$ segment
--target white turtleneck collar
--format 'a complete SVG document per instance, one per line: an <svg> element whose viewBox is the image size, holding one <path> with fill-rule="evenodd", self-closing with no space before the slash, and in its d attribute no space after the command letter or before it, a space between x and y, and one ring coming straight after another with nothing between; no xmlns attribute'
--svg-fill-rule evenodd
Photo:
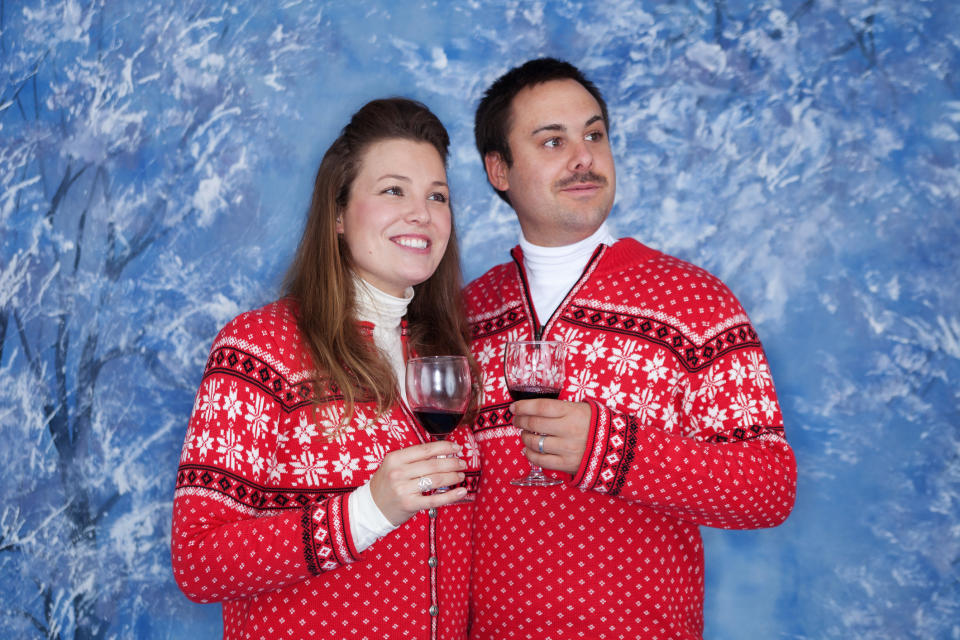
<svg viewBox="0 0 960 640"><path fill-rule="evenodd" d="M414 295L413 287L406 288L404 297L400 298L391 295L373 286L354 274L353 278L355 293L356 312L357 320L374 324L373 336L374 342L388 360L396 376L400 393L405 401L405 365L401 337L401 322Z"/></svg>
<svg viewBox="0 0 960 640"><path fill-rule="evenodd" d="M530 243L521 233L519 244L523 254L523 260L532 299L540 325L545 324L579 278L598 245L603 244L610 246L616 242L605 221L592 235L573 244L555 247L545 247Z"/></svg>

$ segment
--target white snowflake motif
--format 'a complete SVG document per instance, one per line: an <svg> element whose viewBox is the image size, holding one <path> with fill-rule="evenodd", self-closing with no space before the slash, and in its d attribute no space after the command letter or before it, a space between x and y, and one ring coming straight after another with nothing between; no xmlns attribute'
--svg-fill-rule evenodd
<svg viewBox="0 0 960 640"><path fill-rule="evenodd" d="M627 371L636 371L639 367L639 362L641 355L637 349L639 345L635 340L623 343L622 348L614 347L611 351L608 361L618 376L623 374Z"/></svg>
<svg viewBox="0 0 960 640"><path fill-rule="evenodd" d="M744 381L747 377L747 370L740 361L739 358L734 358L731 363L731 367L728 372L729 380L736 383L737 386L742 386Z"/></svg>
<svg viewBox="0 0 960 640"><path fill-rule="evenodd" d="M213 440L208 430L204 430L202 433L193 437L193 448L197 450L201 460L206 457L207 452L213 448Z"/></svg>
<svg viewBox="0 0 960 640"><path fill-rule="evenodd" d="M242 459L244 448L238 440L236 432L230 431L226 431L223 437L218 437L217 453L221 454L221 461L224 466L229 469L239 469L239 464Z"/></svg>
<svg viewBox="0 0 960 640"><path fill-rule="evenodd" d="M314 485L318 484L320 480L320 476L328 474L326 467L328 461L319 457L315 457L312 451L305 451L301 453L299 460L293 460L290 464L294 473L298 476L303 476L303 480L309 485Z"/></svg>
<svg viewBox="0 0 960 640"><path fill-rule="evenodd" d="M483 376L483 386L482 393L484 399L496 397L500 395L509 393L505 375L493 375L491 376Z"/></svg>
<svg viewBox="0 0 960 640"><path fill-rule="evenodd" d="M468 468L477 469L480 463L480 453L478 445L471 436L463 445L463 449L460 456L467 462Z"/></svg>
<svg viewBox="0 0 960 640"><path fill-rule="evenodd" d="M250 398L252 402L246 402L247 410L245 417L248 427L253 434L254 438L258 438L268 430L268 425L270 418L267 410L266 399L263 395L251 391Z"/></svg>
<svg viewBox="0 0 960 640"><path fill-rule="evenodd" d="M341 452L339 455L339 460L334 461L334 472L339 472L344 482L348 482L352 481L354 471L359 471L359 459L355 458L352 458L348 452Z"/></svg>
<svg viewBox="0 0 960 640"><path fill-rule="evenodd" d="M696 405L696 401L699 394L690 390L689 386L683 389L682 408L682 413L687 416L691 416L694 415L694 409Z"/></svg>
<svg viewBox="0 0 960 640"><path fill-rule="evenodd" d="M663 411L661 415L661 419L663 422L663 429L668 432L674 432L678 426L679 420L679 415L673 403L669 402L663 407Z"/></svg>
<svg viewBox="0 0 960 640"><path fill-rule="evenodd" d="M679 387L681 383L685 384L689 384L688 379L682 375L678 370L670 368L669 371L668 381L668 385L672 387Z"/></svg>
<svg viewBox="0 0 960 640"><path fill-rule="evenodd" d="M656 400L657 399L650 388L644 388L639 397L634 400L629 406L630 410L635 413L641 424L648 424L651 419L656 417L656 411L662 407Z"/></svg>
<svg viewBox="0 0 960 640"><path fill-rule="evenodd" d="M272 482L279 482L282 475L286 473L286 464L282 462L278 462L276 452L275 452L270 461L268 468L268 479Z"/></svg>
<svg viewBox="0 0 960 640"><path fill-rule="evenodd" d="M618 382L613 382L609 385L601 387L601 400L609 407L614 409L620 406L624 401L626 393L621 390L621 384Z"/></svg>
<svg viewBox="0 0 960 640"><path fill-rule="evenodd" d="M301 413L299 417L299 423L294 429L293 437L302 445L308 445L313 437L318 435L316 425L307 422L307 417L305 414Z"/></svg>
<svg viewBox="0 0 960 640"><path fill-rule="evenodd" d="M476 360L483 368L497 355L496 350L493 345L492 341L487 341L484 346L478 354L476 354Z"/></svg>
<svg viewBox="0 0 960 640"><path fill-rule="evenodd" d="M748 353L748 361L747 368L750 378L757 389L763 389L772 384L772 380L766 362L761 358L761 354L755 351Z"/></svg>
<svg viewBox="0 0 960 640"><path fill-rule="evenodd" d="M254 474L260 474L264 468L264 460L260 457L258 447L251 447L247 452L246 461L248 465L250 465Z"/></svg>
<svg viewBox="0 0 960 640"><path fill-rule="evenodd" d="M241 415L243 408L243 402L238 399L238 388L236 383L232 383L228 393L224 398L224 402L223 409L227 411L229 420L231 421L235 420L237 416Z"/></svg>
<svg viewBox="0 0 960 640"><path fill-rule="evenodd" d="M215 412L220 410L220 405L219 403L221 395L218 390L220 381L216 379L210 379L206 384L204 392L199 400L198 407L204 421L209 422L214 418Z"/></svg>
<svg viewBox="0 0 960 640"><path fill-rule="evenodd" d="M643 371L647 373L647 380L654 383L659 380L667 377L668 369L664 364L665 358L664 354L655 354L652 359L646 359Z"/></svg>
<svg viewBox="0 0 960 640"><path fill-rule="evenodd" d="M704 427L716 431L722 431L724 423L727 419L725 409L719 407L715 405L711 405L707 410L707 414L703 418Z"/></svg>
<svg viewBox="0 0 960 640"><path fill-rule="evenodd" d="M765 395L761 398L760 405L760 409L764 414L769 422L772 420L777 410L777 403L773 397Z"/></svg>
<svg viewBox="0 0 960 640"><path fill-rule="evenodd" d="M599 359L606 358L606 353L608 348L604 346L605 340L604 336L599 336L590 344L581 344L586 362L591 363L595 362Z"/></svg>
<svg viewBox="0 0 960 640"><path fill-rule="evenodd" d="M752 398L741 392L739 392L731 403L731 409L734 419L738 419L740 423L745 426L749 426L752 422L753 415L756 411L756 401Z"/></svg>
<svg viewBox="0 0 960 640"><path fill-rule="evenodd" d="M579 348L582 342L583 331L575 327L568 327L561 331L560 330L559 341L563 342L566 346L566 352L567 356L579 353Z"/></svg>
<svg viewBox="0 0 960 640"><path fill-rule="evenodd" d="M375 470L379 468L387 452L386 448L380 443L374 443L367 454L362 458L367 464L364 470Z"/></svg>
<svg viewBox="0 0 960 640"><path fill-rule="evenodd" d="M594 397L594 391L600 384L596 381L597 375L585 368L568 378L567 392L573 401L580 401L586 397Z"/></svg>
<svg viewBox="0 0 960 640"><path fill-rule="evenodd" d="M722 372L712 366L702 379L700 388L698 394L708 400L713 400L724 383L724 377Z"/></svg>
<svg viewBox="0 0 960 640"><path fill-rule="evenodd" d="M381 430L385 432L389 437L398 442L404 442L404 435L405 429L404 425L395 419L385 415L380 420L379 425Z"/></svg>
<svg viewBox="0 0 960 640"><path fill-rule="evenodd" d="M342 416L335 406L329 404L321 413L320 420L321 434L330 442L336 441L340 445L345 444L348 437L354 430L351 424L343 422Z"/></svg>

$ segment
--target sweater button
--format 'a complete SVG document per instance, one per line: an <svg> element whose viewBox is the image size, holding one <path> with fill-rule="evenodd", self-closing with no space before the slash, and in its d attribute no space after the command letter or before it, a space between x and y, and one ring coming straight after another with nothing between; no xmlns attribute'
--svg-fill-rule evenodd
<svg viewBox="0 0 960 640"><path fill-rule="evenodd" d="M435 556L431 556L428 560L428 565L432 568L434 568L438 566L438 558Z"/></svg>
<svg viewBox="0 0 960 640"><path fill-rule="evenodd" d="M439 613L439 608L437 605L433 605L429 608L429 612L431 616L436 617Z"/></svg>
<svg viewBox="0 0 960 640"><path fill-rule="evenodd" d="M437 515L437 509L435 508L430 508L428 512L428 515L431 519L436 517Z"/></svg>

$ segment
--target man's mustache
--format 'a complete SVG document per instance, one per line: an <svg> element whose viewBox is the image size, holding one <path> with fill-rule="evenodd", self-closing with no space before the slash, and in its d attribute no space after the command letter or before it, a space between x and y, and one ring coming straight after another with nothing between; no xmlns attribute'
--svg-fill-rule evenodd
<svg viewBox="0 0 960 640"><path fill-rule="evenodd" d="M555 183L555 185L559 190L575 184L582 183L591 183L603 186L607 185L607 179L603 176L590 171L579 174L575 174L567 178L562 179Z"/></svg>

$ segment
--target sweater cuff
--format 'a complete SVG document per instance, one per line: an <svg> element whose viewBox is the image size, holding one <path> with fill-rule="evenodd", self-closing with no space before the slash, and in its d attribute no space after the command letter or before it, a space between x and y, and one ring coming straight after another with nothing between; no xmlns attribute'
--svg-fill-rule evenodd
<svg viewBox="0 0 960 640"><path fill-rule="evenodd" d="M348 494L334 496L318 504L305 507L301 519L304 550L308 570L315 575L360 560L359 552L355 549L350 529L347 505Z"/></svg>
<svg viewBox="0 0 960 640"><path fill-rule="evenodd" d="M348 506L350 529L356 551L361 553L380 538L397 529L383 514L373 499L368 482L349 494Z"/></svg>
<svg viewBox="0 0 960 640"><path fill-rule="evenodd" d="M591 489L596 480L597 472L599 467L598 456L602 456L605 428L609 421L609 410L598 402L591 399L585 399L591 408L590 424L587 436L584 454L579 467L576 473L568 484L584 490Z"/></svg>
<svg viewBox="0 0 960 640"><path fill-rule="evenodd" d="M639 431L637 419L633 415L616 413L594 400L586 400L591 406L591 422L583 460L571 484L582 490L590 490L613 496L619 495L623 488L637 452Z"/></svg>

